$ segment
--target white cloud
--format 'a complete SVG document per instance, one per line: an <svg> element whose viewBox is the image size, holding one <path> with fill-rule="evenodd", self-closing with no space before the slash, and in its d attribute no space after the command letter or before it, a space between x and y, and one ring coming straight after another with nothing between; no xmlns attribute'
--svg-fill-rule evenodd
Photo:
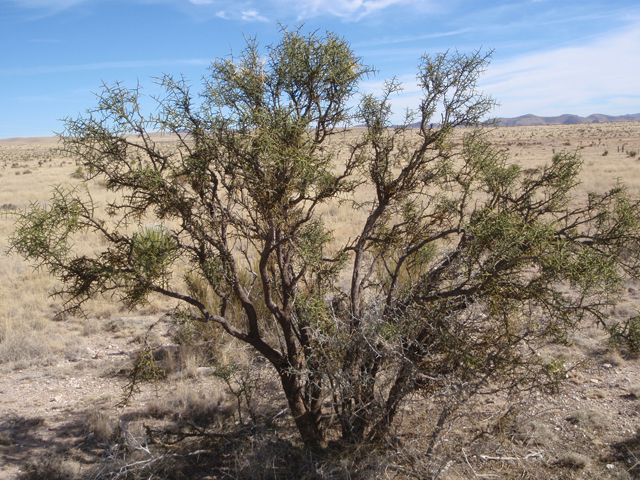
<svg viewBox="0 0 640 480"><path fill-rule="evenodd" d="M417 0L333 0L329 1L325 0L273 0L273 3L282 7L292 9L298 14L298 18L301 19L323 15L328 15L335 16L350 20L358 20L363 17L391 6L406 3L418 3Z"/></svg>
<svg viewBox="0 0 640 480"><path fill-rule="evenodd" d="M479 81L479 89L485 94L493 96L501 105L493 114L497 116L512 117L529 113L545 116L552 116L568 113L586 116L595 113L614 115L640 113L640 22L627 29L615 31L569 47L556 48L525 55L502 61L496 57ZM415 71L399 75L404 87L403 92L390 98L395 112L394 121L401 121L405 108L416 108L420 103L421 91L416 84ZM360 87L364 92L378 94L382 91L383 79L376 78L363 82Z"/></svg>
<svg viewBox="0 0 640 480"><path fill-rule="evenodd" d="M266 0L260 4L274 14L288 14L292 13L297 16L299 20L324 15L334 16L350 20L358 20L365 16L392 6L405 3L419 4L419 0L294 0ZM251 4L258 3L250 1L243 2L241 7L237 2L229 0L187 0L192 4L199 6L213 4L224 5L225 9L218 13L219 17L227 19L234 18L240 18L245 21L269 21L266 17L259 14L255 8L249 8Z"/></svg>
<svg viewBox="0 0 640 480"><path fill-rule="evenodd" d="M257 10L251 6L258 3L265 9L276 14L287 14L291 13L297 16L298 20L326 15L354 21L393 6L404 4L411 4L417 8L423 8L433 2L422 0L267 0L260 2L253 0L247 0L240 3L232 0L186 0L186 3L199 7L206 7L215 6L224 8L218 12L217 16L227 19L234 18L239 18L245 21L269 21L266 17L259 14ZM88 4L103 0L8 0L22 7L41 10L54 13L82 4ZM134 0L149 3L162 3L164 0ZM171 1L185 3L185 0L169 0Z"/></svg>
<svg viewBox="0 0 640 480"><path fill-rule="evenodd" d="M262 22L268 22L269 20L264 16L260 15L260 14L256 9L241 10L233 9L228 10L222 10L215 13L216 17L226 20L240 20L249 22L253 22L257 21Z"/></svg>
<svg viewBox="0 0 640 480"><path fill-rule="evenodd" d="M241 15L241 19L245 21L255 21L268 22L268 19L265 17L260 15L257 10L253 9L245 11L242 11Z"/></svg>
<svg viewBox="0 0 640 480"><path fill-rule="evenodd" d="M483 89L497 98L502 105L498 112L499 116L512 116L530 113L541 115L555 115L566 113L585 115L593 113L617 114L622 113L637 113L640 108L640 22L630 28L599 37L587 44L555 49L526 55L507 61L495 61L481 81Z"/></svg>

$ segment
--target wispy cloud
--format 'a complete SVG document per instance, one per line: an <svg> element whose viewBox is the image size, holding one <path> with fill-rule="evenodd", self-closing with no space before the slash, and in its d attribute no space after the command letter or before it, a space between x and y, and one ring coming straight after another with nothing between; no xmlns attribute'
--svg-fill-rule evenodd
<svg viewBox="0 0 640 480"><path fill-rule="evenodd" d="M587 44L549 50L526 55L502 62L498 61L491 66L481 83L485 91L497 97L502 105L499 114L505 116L533 113L544 115L554 115L564 113L589 114L600 108L611 108L612 99L617 99L618 105L628 114L640 109L640 82L640 22L623 31L618 31L598 37ZM620 99L626 99L627 105L620 104Z"/></svg>
<svg viewBox="0 0 640 480"><path fill-rule="evenodd" d="M255 9L240 9L231 7L231 8L225 10L217 11L215 14L216 17L226 20L241 20L247 22L267 22L270 20L262 15Z"/></svg>
<svg viewBox="0 0 640 480"><path fill-rule="evenodd" d="M426 40L460 35L471 31L471 28L463 28L454 30L420 35L385 37L373 39L369 39L365 41L352 43L354 47L367 47L380 46L404 43L413 43Z"/></svg>
<svg viewBox="0 0 640 480"><path fill-rule="evenodd" d="M336 17L346 20L355 21L388 8L403 5L411 5L421 9L432 1L416 0L334 0L330 1L322 0L265 0L259 3L263 10L271 12L283 18L287 16L294 16L299 20L322 16L329 16ZM217 11L216 16L227 19L237 19L245 21L269 21L252 6L258 4L255 0L248 0L240 3L235 0L168 0L171 2L179 3L206 8L214 7ZM81 4L90 4L93 0L6 0L14 3L19 6L48 13L56 13ZM133 0L142 3L163 3L167 0Z"/></svg>
<svg viewBox="0 0 640 480"><path fill-rule="evenodd" d="M495 59L484 76L480 78L479 90L497 99L501 105L494 114L498 116L512 117L529 113L552 116L567 113L586 115L594 113L617 114L640 113L640 22L626 29L613 31L578 44L523 55L507 60ZM400 75L404 90L391 98L396 121L400 121L405 108L417 108L422 94L413 72ZM382 91L383 79L365 81L361 86L364 92L378 94Z"/></svg>
<svg viewBox="0 0 640 480"><path fill-rule="evenodd" d="M616 27L637 24L640 19L640 6L632 5L620 6L622 2L615 0L604 1L596 0L585 2L536 2L528 1L501 2L496 5L490 3L482 8L459 9L454 18L450 18L451 24L466 26L471 34L470 38L489 39L491 46L497 48L498 52L507 50L531 53L546 48L552 41L557 47L568 46L577 41L585 42Z"/></svg>
<svg viewBox="0 0 640 480"><path fill-rule="evenodd" d="M334 0L330 1L322 0L272 0L273 4L291 9L297 13L299 19L308 18L325 15L334 16L349 20L358 20L363 17L395 5L406 4L413 4L418 3L417 0Z"/></svg>
<svg viewBox="0 0 640 480"><path fill-rule="evenodd" d="M415 0L334 0L330 1L322 0L265 0L259 3L263 10L268 10L281 18L293 15L299 20L307 19L320 16L330 16L337 17L347 20L358 20L366 16L393 6L397 6L402 4L419 6L424 5L425 1ZM222 7L217 16L227 19L240 19L246 21L269 21L266 17L259 14L255 8L251 8L255 1L244 2L239 6L237 2L230 0L188 0L191 4L199 6L215 5L219 8Z"/></svg>

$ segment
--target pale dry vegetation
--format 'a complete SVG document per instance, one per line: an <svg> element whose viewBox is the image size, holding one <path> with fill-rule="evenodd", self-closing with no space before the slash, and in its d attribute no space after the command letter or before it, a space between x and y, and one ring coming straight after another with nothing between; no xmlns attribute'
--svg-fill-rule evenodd
<svg viewBox="0 0 640 480"><path fill-rule="evenodd" d="M53 141L0 141L0 318L0 369L3 373L0 404L0 477L25 479L94 478L429 478L458 479L469 478L640 478L640 417L638 359L630 351L612 346L602 330L591 325L573 334L568 344L555 345L538 353L551 359L563 358L556 390L512 399L503 394L473 400L448 424L432 459L424 458L428 440L429 403L417 397L403 408L392 436L397 440L385 450L342 449L318 458L301 446L274 373L262 360L233 341L225 341L215 328L207 332L193 325L179 324L169 314L174 304L161 299L130 313L115 296L89 302L83 316L57 316L62 301L47 295L55 286L49 276L6 252L13 225L12 214L34 202L47 203L52 186L83 185L74 160L58 155ZM632 152L640 151L640 123L495 128L487 136L525 171L547 165L555 152L579 152L585 162L578 195L603 191L619 181L625 184L632 196L640 196L640 160ZM340 245L354 236L353 226L366 218L366 213L336 202L323 206L322 217ZM132 372L132 362L149 348L160 370L141 372L158 382L133 385L140 390L128 406L120 406ZM628 284L628 293L610 316L617 321L639 314L640 285ZM93 200L103 207L107 202L107 189L92 185ZM90 252L96 239L86 237L76 246Z"/></svg>

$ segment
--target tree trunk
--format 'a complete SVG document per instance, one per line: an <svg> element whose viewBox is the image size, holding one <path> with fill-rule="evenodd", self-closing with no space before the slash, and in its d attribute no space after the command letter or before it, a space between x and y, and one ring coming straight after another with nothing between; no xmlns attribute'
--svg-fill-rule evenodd
<svg viewBox="0 0 640 480"><path fill-rule="evenodd" d="M311 411L304 402L304 389L302 388L300 376L298 375L285 372L280 374L283 389L287 398L290 410L303 441L306 446L313 450L323 450L326 446L325 429L321 423L321 415L317 412Z"/></svg>
<svg viewBox="0 0 640 480"><path fill-rule="evenodd" d="M373 443L379 443L387 436L402 401L406 396L410 389L408 385L409 379L409 369L404 365L398 374L394 383L389 393L382 417L378 420L377 424L373 427L367 439Z"/></svg>

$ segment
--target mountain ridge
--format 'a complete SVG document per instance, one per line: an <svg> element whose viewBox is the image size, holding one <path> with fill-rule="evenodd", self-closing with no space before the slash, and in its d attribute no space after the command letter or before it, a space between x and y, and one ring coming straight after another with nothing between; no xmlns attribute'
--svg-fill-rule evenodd
<svg viewBox="0 0 640 480"><path fill-rule="evenodd" d="M496 118L498 126L525 126L574 124L597 123L627 122L632 121L640 121L640 113L615 116L595 113L585 117L572 114L565 114L557 116L545 117L529 114L511 118L500 117Z"/></svg>

